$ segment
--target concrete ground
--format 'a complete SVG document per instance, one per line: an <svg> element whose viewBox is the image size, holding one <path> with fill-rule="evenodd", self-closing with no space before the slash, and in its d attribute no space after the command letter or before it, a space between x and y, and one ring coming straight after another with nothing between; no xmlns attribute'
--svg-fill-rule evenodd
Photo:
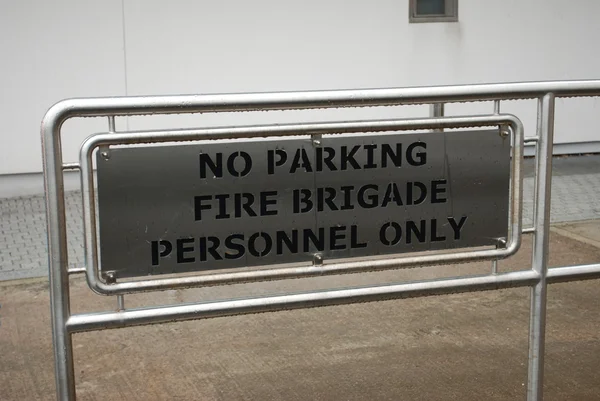
<svg viewBox="0 0 600 401"><path fill-rule="evenodd" d="M526 391L529 290L525 288L379 302L241 316L78 334L73 337L78 400L524 400ZM549 290L545 386L546 400L600 400L600 282L592 281L551 285ZM54 379L47 282L41 278L1 283L0 370L0 400L52 400L54 396ZM131 296L126 298L127 307L149 304L186 302L199 299L216 299L278 292L480 273L490 270L489 263L408 270L176 291ZM600 258L600 221L561 225L551 236L551 266L598 262ZM116 299L92 295L81 276L72 278L73 312L115 309ZM530 262L531 238L526 236L522 250L515 256L499 264L503 271L522 268ZM569 237L572 232L587 242Z"/></svg>
<svg viewBox="0 0 600 401"><path fill-rule="evenodd" d="M78 400L525 400L528 341L529 289L515 289L287 311L78 334L73 337ZM596 280L552 285L549 290L547 327L545 400L600 400L600 282ZM45 277L0 282L0 400L54 400L54 373L47 284ZM600 263L600 157L556 159L550 266ZM126 296L126 307L190 302L199 299L221 299L271 293L394 282L490 272L490 263L471 264L229 286ZM23 230L32 229L24 222L37 221L36 212L18 214L36 201L1 200L3 269L12 265L12 274L3 276L5 279L20 275L15 261L30 255L33 263L43 246L30 246L27 251L18 251L22 246L7 247L6 238L14 238L15 244L36 237ZM92 294L81 276L72 277L73 313L116 309L116 299ZM531 236L526 235L519 254L499 263L500 271L528 268L531 258ZM80 246L77 241L76 201L69 210L74 247ZM29 228L8 234L11 224ZM529 172L525 185L531 189L532 181Z"/></svg>

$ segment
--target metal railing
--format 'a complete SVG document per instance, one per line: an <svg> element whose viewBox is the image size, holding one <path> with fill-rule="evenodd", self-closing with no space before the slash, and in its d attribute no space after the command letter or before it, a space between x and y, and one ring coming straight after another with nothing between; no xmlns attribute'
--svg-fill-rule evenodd
<svg viewBox="0 0 600 401"><path fill-rule="evenodd" d="M272 93L75 99L62 101L50 108L43 119L41 131L43 144L48 232L50 287L57 395L59 400L75 400L72 334L79 332L179 320L199 319L229 315L349 303L526 286L531 287L531 297L527 399L531 401L542 400L547 284L579 280L600 278L600 264L574 266L548 269L551 176L555 97L600 96L600 80L493 84L432 87ZM513 135L519 139L519 122L514 117L500 114L499 101L514 99L538 99L537 136L528 139L536 145L535 200L533 227L525 230L534 233L532 267L522 271L387 285L340 289L222 301L126 310L122 295L126 290L118 292L118 311L71 315L70 310L69 274L85 270L89 284L94 284L93 248L86 249L86 268L68 269L63 170L82 169L82 165L63 163L61 148L61 126L66 120L76 117L104 116L109 118L109 131L114 132L114 117L130 115L222 112L403 105L479 101L495 101L495 115L472 117L440 117L406 120L403 127L437 129L450 128L458 125L475 126L501 123L512 124ZM512 213L518 214L513 230L521 231L520 174L513 163L513 181L519 181L513 189ZM430 262L435 259L387 262L386 268ZM520 147L523 142L515 141L515 159L521 159ZM87 202L83 207L89 221L93 221L90 208ZM233 282L229 277L216 283L223 284ZM203 282L191 282L188 286L207 284ZM164 288L148 286L145 291ZM87 227L86 240L91 234L91 228ZM93 195L90 191L83 191L85 197ZM285 273L278 278L291 277Z"/></svg>

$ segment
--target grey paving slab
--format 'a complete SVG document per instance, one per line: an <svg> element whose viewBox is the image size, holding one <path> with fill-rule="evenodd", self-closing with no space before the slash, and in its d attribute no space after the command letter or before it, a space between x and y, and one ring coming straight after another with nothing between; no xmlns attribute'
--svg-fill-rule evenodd
<svg viewBox="0 0 600 401"><path fill-rule="evenodd" d="M44 197L40 196L0 199L0 280L7 280L43 276L47 275L47 247ZM600 219L600 154L574 157L558 157L553 160L553 179L551 213L551 219L554 223L584 220ZM70 267L78 267L83 265L83 237L81 192L70 192L66 194L67 227ZM531 226L533 213L534 167L532 158L525 161L524 196L524 226Z"/></svg>
<svg viewBox="0 0 600 401"><path fill-rule="evenodd" d="M45 201L43 196L24 197L0 199L0 280L7 280L43 276L47 275L48 258L47 251ZM81 196L80 192L71 192L66 194L67 223L68 227L69 263L73 267L83 265L83 237Z"/></svg>

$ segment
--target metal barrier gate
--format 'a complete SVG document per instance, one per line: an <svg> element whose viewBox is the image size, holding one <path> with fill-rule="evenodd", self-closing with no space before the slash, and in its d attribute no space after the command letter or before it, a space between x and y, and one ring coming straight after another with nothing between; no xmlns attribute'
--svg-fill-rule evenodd
<svg viewBox="0 0 600 401"><path fill-rule="evenodd" d="M50 108L43 120L41 130L43 146L48 232L50 288L57 396L61 400L75 400L74 372L71 337L74 333L147 324L299 308L527 286L531 288L528 389L527 400L542 400L547 284L600 278L600 263L547 269L555 97L600 96L600 80L492 84L433 87L273 93L76 99L62 101ZM112 144L185 141L205 139L250 138L274 136L311 135L318 142L322 134L376 131L398 131L482 126L501 127L501 135L512 136L512 158L508 238L494 249L478 250L358 261L323 263L318 254L312 264L300 267L265 269L203 275L117 282L99 266L96 233L92 152ZM312 292L126 310L123 298L125 293L296 277L410 267L435 263L461 262L492 259L492 274ZM197 113L406 105L434 103L433 118L223 128L115 133L113 117L151 114ZM63 170L81 170L86 248L85 268L68 269ZM80 163L63 164L61 148L61 125L71 117L109 117L109 133L90 137L82 147ZM87 283L97 293L117 296L119 310L98 313L70 314L69 274L86 272ZM522 229L522 181L521 162L524 142L534 142L536 149L534 227ZM537 135L524 140L522 124L515 116L500 114L499 101L517 99L538 99ZM514 254L519 249L521 232L534 233L532 268L514 272L497 273L495 266L497 260ZM495 101L494 115L443 118L442 102Z"/></svg>

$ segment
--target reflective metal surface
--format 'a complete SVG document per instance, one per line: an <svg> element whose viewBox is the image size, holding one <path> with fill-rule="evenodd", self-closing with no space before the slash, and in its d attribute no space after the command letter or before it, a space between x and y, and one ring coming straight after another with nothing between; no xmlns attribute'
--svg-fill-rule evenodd
<svg viewBox="0 0 600 401"><path fill-rule="evenodd" d="M64 167L61 150L61 126L67 119L76 117L266 110L378 106L517 99L545 99L538 121L538 155L537 174L539 178L536 188L537 216L535 220L535 255L532 262L533 269L513 276L502 276L534 287L534 301L531 306L530 364L528 386L528 401L543 399L543 327L545 312L546 284L556 282L600 277L600 264L554 269L547 273L547 245L550 174L550 156L552 152L552 140L554 97L600 96L600 80L579 81L529 82L432 87L274 93L213 95L159 96L115 98L72 99L59 102L48 110L42 122L41 130L43 149L48 231L50 289L57 397L61 400L75 400L75 389L71 333L77 330L99 329L122 326L128 323L143 324L180 318L203 318L201 310L210 309L207 304L151 309L144 312L129 314L128 310L104 315L90 314L71 316L70 309L64 191L62 171ZM485 276L476 284L467 278L421 283L422 291L412 291L413 296L426 295L448 285L454 290L470 291L486 286L493 287L497 276ZM253 299L233 302L220 310L219 315L236 314L254 308L266 308L259 300ZM375 268L379 264L387 267L416 264L437 261L433 258L416 259L412 258L373 263ZM511 239L520 227L520 207L511 209ZM330 295L320 292L303 295L313 302L327 304ZM96 283L97 266L86 266L88 280L102 290L102 283ZM343 303L368 298L369 294L360 289L350 298L338 297ZM87 220L92 221L89 198L93 193L93 188L88 188L84 210ZM433 119L429 121L436 124L420 128L447 128L450 120ZM386 289L389 295L405 292L416 287L392 287ZM81 165L84 181L90 182L94 171ZM162 288L167 281L144 283L145 289ZM88 262L94 263L95 256L92 244L85 244L89 254ZM231 282L231 277L212 277L213 282ZM304 300L285 298L280 301L302 305ZM463 261L466 255L458 255L444 260ZM520 182L521 176L514 166L515 182ZM204 283L193 278L186 284L195 285ZM86 232L88 236L96 227L87 225ZM344 269L365 267L344 265ZM279 271L280 277L284 277L289 271ZM182 285L180 280L172 285ZM523 142L514 144L520 148ZM74 164L66 168L77 168ZM316 270L328 268L324 265Z"/></svg>
<svg viewBox="0 0 600 401"><path fill-rule="evenodd" d="M49 109L44 118L44 128L58 127L68 118L78 116L105 116L159 114L226 112L261 110L278 110L381 106L499 100L531 99L538 98L551 91L557 97L599 96L599 80L582 80L578 81L556 81L505 83L446 86L317 91L257 93L193 95L142 96L99 98L78 98L63 100Z"/></svg>
<svg viewBox="0 0 600 401"><path fill-rule="evenodd" d="M359 287L272 296L236 299L214 302L174 305L158 308L133 309L120 312L109 312L75 315L67 321L67 328L70 333L104 329L109 329L156 323L244 314L362 302L368 302L394 299L477 291L491 290L531 285L537 282L538 276L536 272L528 270L493 275L465 277L364 287Z"/></svg>
<svg viewBox="0 0 600 401"><path fill-rule="evenodd" d="M523 126L516 117L509 115L491 115L489 116L451 117L435 119L386 120L277 125L196 129L188 130L154 131L102 134L90 137L83 143L80 155L84 219L87 280L90 288L101 294L120 294L169 288L178 288L202 285L214 285L283 278L380 270L393 268L421 266L430 263L438 264L503 258L513 254L519 248L521 235L521 222L522 174L521 165L523 145ZM503 125L513 134L511 195L509 237L505 246L497 249L470 250L445 254L427 254L391 257L377 260L363 260L315 264L303 266L216 273L184 277L164 278L154 278L146 280L115 282L101 277L98 264L95 210L92 161L92 152L99 147L105 151L110 144L132 144L154 142L167 142L212 139L250 138L274 136L321 135L335 133L377 132L465 127L498 126Z"/></svg>
<svg viewBox="0 0 600 401"><path fill-rule="evenodd" d="M540 274L540 280L531 288L530 331L528 389L528 399L533 400L542 399L543 389L543 384L545 341L546 313L548 258L552 170L552 151L554 128L555 96L549 92L540 100L538 110L539 129L543 132L537 144L535 190L536 206L534 210L534 230L535 228L532 262L532 270Z"/></svg>
<svg viewBox="0 0 600 401"><path fill-rule="evenodd" d="M480 276L383 285L377 286L336 289L324 291L295 294L192 304L173 305L159 309L151 308L130 309L123 312L108 312L73 315L66 324L70 333L107 329L111 329L156 323L211 318L236 314L245 314L352 303L436 295L465 292L492 290L533 285L540 279L537 273L531 270L520 271L486 276ZM554 283L599 278L600 264L555 268L548 270L548 281Z"/></svg>
<svg viewBox="0 0 600 401"><path fill-rule="evenodd" d="M510 139L500 135L498 130L482 131L456 131L414 134L369 135L320 138L318 144L309 137L303 139L247 141L143 147L121 147L97 152L97 167L101 270L113 272L118 278L312 261L317 253L322 260L447 249L498 245L498 238L507 238L510 165Z"/></svg>

